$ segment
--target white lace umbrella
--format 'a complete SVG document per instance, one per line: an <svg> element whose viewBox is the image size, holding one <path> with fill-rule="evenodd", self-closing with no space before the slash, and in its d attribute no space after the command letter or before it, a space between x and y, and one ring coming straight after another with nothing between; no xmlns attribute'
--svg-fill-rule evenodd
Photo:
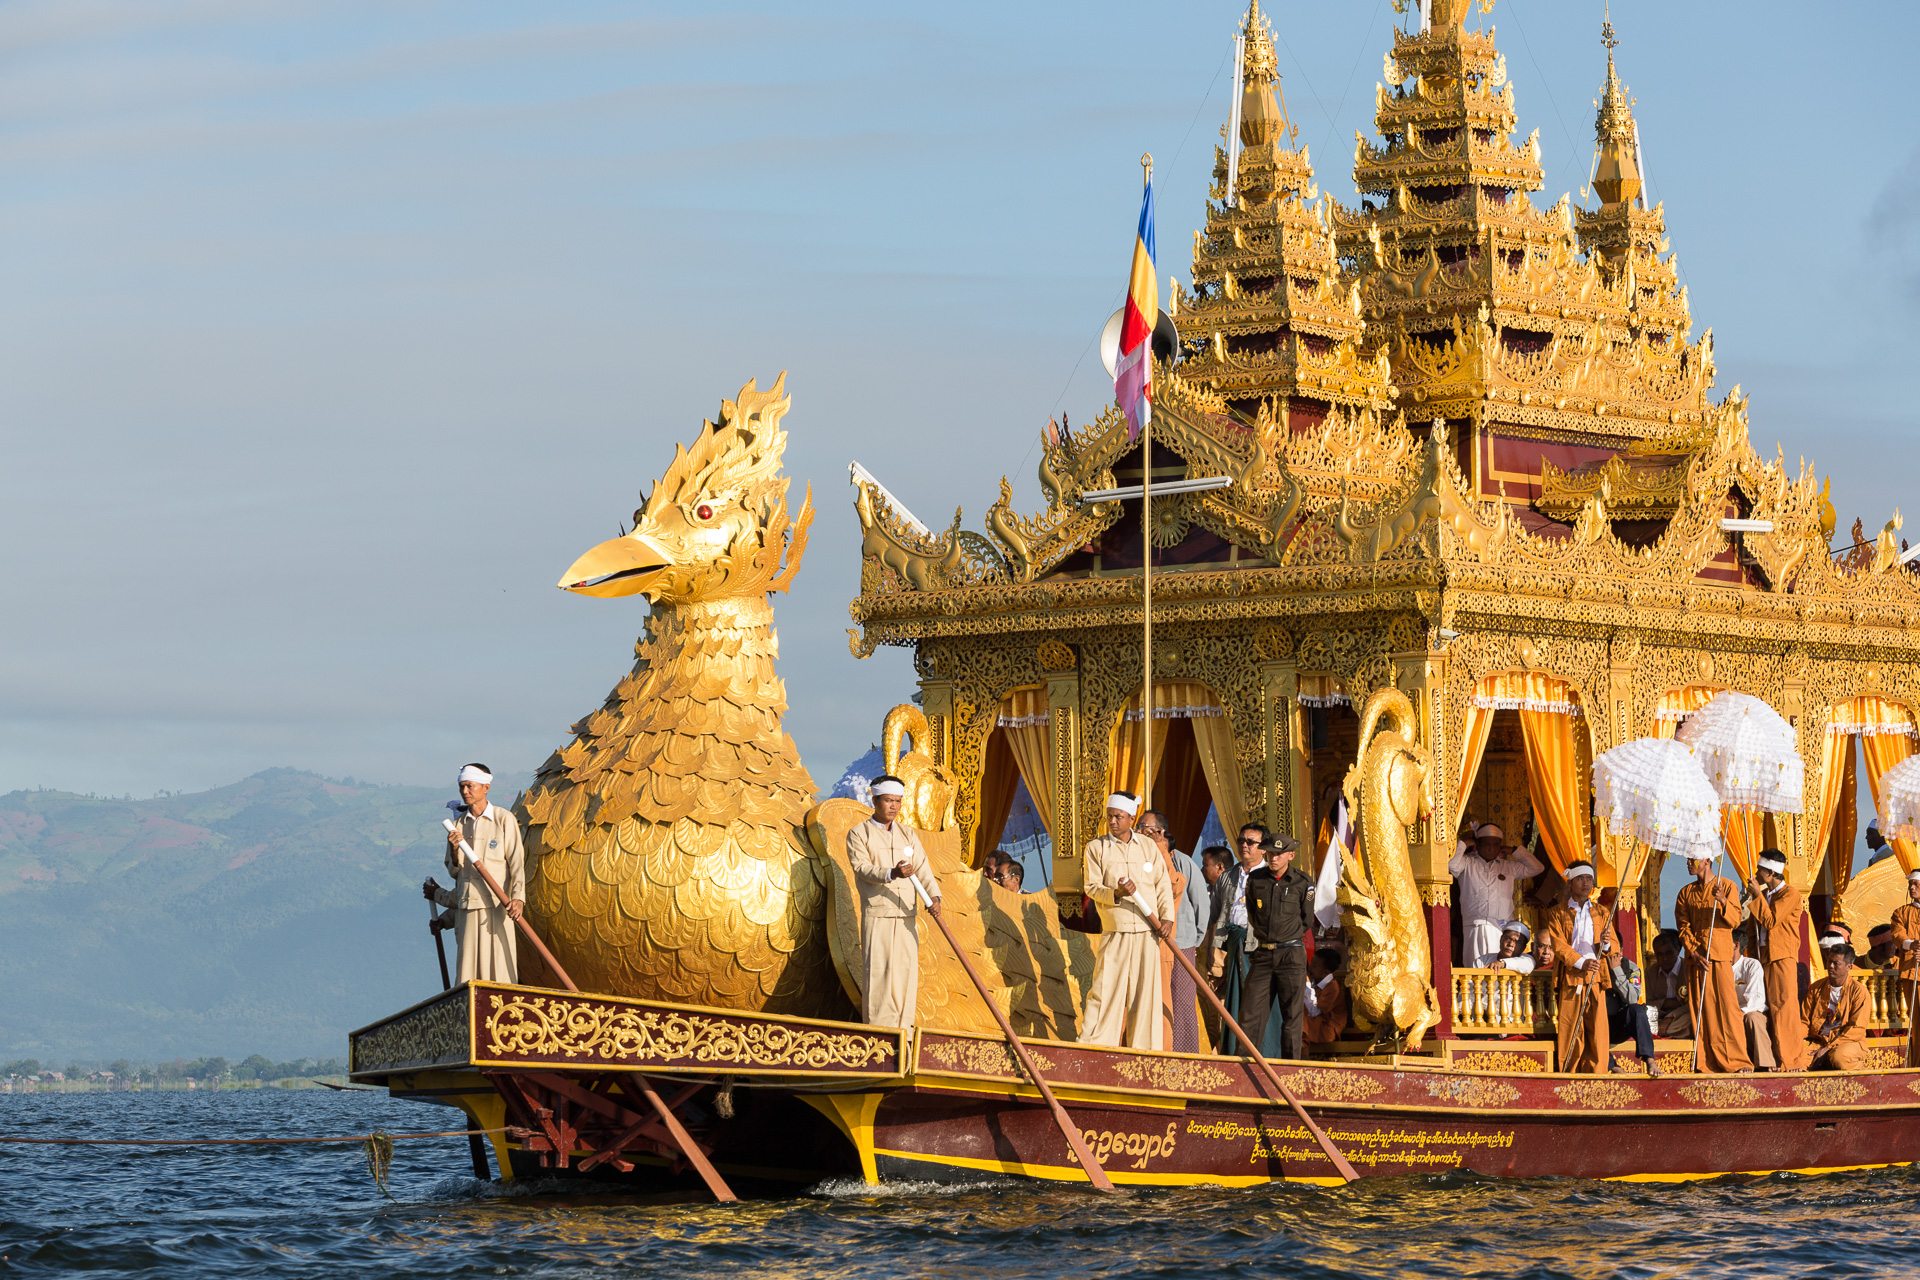
<svg viewBox="0 0 1920 1280"><path fill-rule="evenodd" d="M1910 756L1887 769L1880 779L1880 809L1882 834L1889 838L1920 839L1920 756Z"/></svg>
<svg viewBox="0 0 1920 1280"><path fill-rule="evenodd" d="M1674 738L1694 746L1708 779L1724 806L1781 813L1802 813L1805 769L1794 728L1767 703L1750 695L1727 691L1718 694L1678 726Z"/></svg>
<svg viewBox="0 0 1920 1280"><path fill-rule="evenodd" d="M1721 804L1703 769L1700 756L1691 745L1674 739L1647 738L1629 742L1598 755L1592 764L1596 808L1614 835L1629 835L1655 849L1674 854L1716 856L1721 852Z"/></svg>

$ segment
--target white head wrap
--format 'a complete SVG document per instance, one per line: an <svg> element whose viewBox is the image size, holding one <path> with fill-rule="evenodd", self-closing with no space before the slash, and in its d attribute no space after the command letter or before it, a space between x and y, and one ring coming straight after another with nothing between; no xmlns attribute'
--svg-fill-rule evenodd
<svg viewBox="0 0 1920 1280"><path fill-rule="evenodd" d="M1594 878L1596 874L1592 863L1585 861L1580 861L1569 865L1566 871L1564 878L1569 881L1578 876L1585 875Z"/></svg>
<svg viewBox="0 0 1920 1280"><path fill-rule="evenodd" d="M892 780L886 780L874 784L870 789L870 794L875 797L904 796L905 788L901 782Z"/></svg>
<svg viewBox="0 0 1920 1280"><path fill-rule="evenodd" d="M1908 877L1909 881L1920 880L1920 869L1917 869L1910 873Z"/></svg>
<svg viewBox="0 0 1920 1280"><path fill-rule="evenodd" d="M484 770L474 765L467 765L460 770L457 779L458 784L472 782L490 786L494 776Z"/></svg>
<svg viewBox="0 0 1920 1280"><path fill-rule="evenodd" d="M1685 858L1689 863L1696 862L1715 862L1720 855L1717 851L1708 851L1698 847L1689 848Z"/></svg>
<svg viewBox="0 0 1920 1280"><path fill-rule="evenodd" d="M1132 816L1138 813L1139 801L1118 793L1108 795L1106 802L1106 808L1120 811Z"/></svg>
<svg viewBox="0 0 1920 1280"><path fill-rule="evenodd" d="M1763 857L1758 860L1758 865L1764 869L1779 874L1784 874L1786 870L1786 862L1782 859Z"/></svg>
<svg viewBox="0 0 1920 1280"><path fill-rule="evenodd" d="M1531 940L1531 929L1522 921L1517 919L1506 922L1502 927L1502 932L1516 932L1525 939Z"/></svg>
<svg viewBox="0 0 1920 1280"><path fill-rule="evenodd" d="M1474 834L1476 839L1483 838L1489 838L1500 839L1504 838L1504 833L1500 827L1492 823L1486 823L1476 828Z"/></svg>
<svg viewBox="0 0 1920 1280"><path fill-rule="evenodd" d="M1822 936L1820 940L1820 946L1823 950L1849 944L1845 936L1838 933L1829 933Z"/></svg>

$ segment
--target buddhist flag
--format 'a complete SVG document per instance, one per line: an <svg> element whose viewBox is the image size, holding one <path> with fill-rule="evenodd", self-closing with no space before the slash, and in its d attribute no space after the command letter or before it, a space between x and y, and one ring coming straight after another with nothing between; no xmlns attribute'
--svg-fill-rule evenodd
<svg viewBox="0 0 1920 1280"><path fill-rule="evenodd" d="M1150 419L1152 394L1151 340L1159 312L1155 267L1154 214L1150 167L1146 174L1142 204L1132 262L1128 294L1124 307L1115 376L1115 400L1127 418L1130 439L1138 437Z"/></svg>

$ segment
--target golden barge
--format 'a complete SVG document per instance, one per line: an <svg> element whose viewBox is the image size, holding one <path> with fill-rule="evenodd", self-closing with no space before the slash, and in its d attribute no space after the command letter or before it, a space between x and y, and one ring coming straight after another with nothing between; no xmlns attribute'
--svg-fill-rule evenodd
<svg viewBox="0 0 1920 1280"><path fill-rule="evenodd" d="M1433 0L1425 29L1395 35L1377 105L1378 140L1355 148L1356 208L1320 196L1276 96L1273 45L1256 1L1245 16L1239 132L1220 149L1190 279L1167 307L1179 336L1158 358L1150 457L1114 410L1045 441L1038 473L1047 509L1017 514L1005 481L981 532L918 528L870 478L854 486L864 560L851 647L912 646L920 687L886 722L887 766L909 780L908 822L924 831L959 941L1115 1183L1325 1181L1333 1168L1244 1059L1079 1045L1077 1019L1102 934L1082 931L1079 854L1111 789L1149 790L1188 850L1206 820L1265 823L1315 848L1343 791L1363 830L1345 917L1360 1038L1278 1070L1363 1175L1438 1171L1656 1179L1905 1164L1920 1142L1920 1072L1906 1068L1906 1010L1885 974L1871 974L1876 1030L1864 1072L1697 1076L1686 1044L1662 1045L1665 1078L1648 1079L1629 1055L1600 1077L1558 1073L1547 1002L1526 978L1454 967L1449 862L1462 815L1534 829L1554 870L1590 856L1627 947L1643 953L1657 924L1661 855L1594 822L1589 774L1596 753L1673 727L1724 688L1759 696L1792 723L1810 780L1802 816L1729 816L1724 837L1742 873L1762 846L1780 847L1814 911L1803 923L1803 978L1820 977L1814 918L1877 923L1920 858L1910 841L1852 884L1855 793L1914 750L1920 694L1920 596L1893 519L1835 550L1835 515L1817 475L1755 451L1740 389L1715 399L1712 334L1696 337L1658 208L1643 199L1636 127L1608 37L1591 210L1566 198L1542 210L1539 141L1514 142L1515 96L1491 28L1469 29L1468 0ZM530 849L528 917L586 993L523 966L524 985L469 984L353 1034L353 1075L404 1096L458 1105L494 1138L501 1173L549 1169L801 1186L825 1177L1086 1179L982 1000L938 937L924 940L917 1031L859 1025L859 911L841 845L864 806L822 802L787 733L768 593L791 587L813 511L788 507L783 383L747 387L676 457L623 536L588 551L561 584L588 595L646 595L652 607L633 670L548 762L516 808ZM978 875L1023 784L1054 840L1047 892L1015 894ZM1082 497L1148 479L1220 481L1154 501ZM1429 1001L1432 1041L1391 996L1408 983ZM1144 545L1153 547L1152 651L1143 643Z"/></svg>

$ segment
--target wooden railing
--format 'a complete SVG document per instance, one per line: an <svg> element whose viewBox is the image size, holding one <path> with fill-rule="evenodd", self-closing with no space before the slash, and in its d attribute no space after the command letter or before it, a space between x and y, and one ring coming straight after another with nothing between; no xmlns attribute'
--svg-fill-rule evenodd
<svg viewBox="0 0 1920 1280"><path fill-rule="evenodd" d="M1550 977L1523 974L1507 969L1454 969L1453 974L1453 1026L1456 1034L1478 1036L1552 1034L1553 1016Z"/></svg>
<svg viewBox="0 0 1920 1280"><path fill-rule="evenodd" d="M1453 974L1453 1022L1455 1034L1466 1036L1525 1035L1551 1038L1556 1028L1556 1007L1550 975L1522 974L1506 969L1454 969ZM1878 1031L1906 1031L1912 991L1893 972L1856 971L1854 978L1865 985L1869 994L1869 1028Z"/></svg>
<svg viewBox="0 0 1920 1280"><path fill-rule="evenodd" d="M1899 981L1897 973L1880 971L1866 972L1856 971L1854 976L1867 987L1869 994L1869 1027L1878 1030L1905 1030L1908 1025L1909 1004L1912 994L1908 984Z"/></svg>

